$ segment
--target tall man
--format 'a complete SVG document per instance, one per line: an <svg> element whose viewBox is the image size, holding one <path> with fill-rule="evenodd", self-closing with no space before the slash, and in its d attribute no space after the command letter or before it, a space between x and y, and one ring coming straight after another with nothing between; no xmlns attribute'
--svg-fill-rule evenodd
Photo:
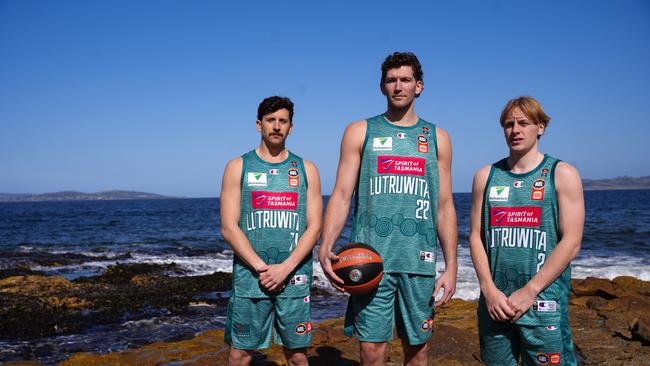
<svg viewBox="0 0 650 366"><path fill-rule="evenodd" d="M447 303L455 292L457 269L456 247L457 243L456 216L451 193L451 144L448 134L440 128L419 118L414 109L414 101L423 91L423 75L420 63L414 54L396 52L387 57L382 65L380 88L387 101L387 111L377 116L352 123L347 126L341 145L341 153L335 186L328 204L319 255L324 272L334 286L340 289L342 282L331 269L332 261L338 259L331 251L344 226L353 195L356 189L356 208L351 240L371 245L381 254L384 264L384 276L376 291L366 295L354 295L349 298L345 324L346 335L354 335L360 340L360 357L363 365L381 365L384 361L387 343L392 338L394 322L404 350L405 365L423 365L427 363L427 341L431 336L435 294L444 287L444 295L435 305ZM434 251L439 237L445 258L446 270L437 282Z"/></svg>
<svg viewBox="0 0 650 366"><path fill-rule="evenodd" d="M252 359L252 350L269 347L274 329L276 335L275 342L284 346L284 353L290 365L307 365L306 349L311 343L310 291L312 279L312 248L320 235L322 207L320 180L316 166L287 150L284 143L292 130L293 104L288 98L274 96L267 98L259 105L256 126L261 135L261 142L258 148L228 162L223 175L221 197L221 222L223 238L229 243L235 254L233 269L233 292L229 302L224 342L230 344L229 365L249 365Z"/></svg>
<svg viewBox="0 0 650 366"><path fill-rule="evenodd" d="M503 110L500 119L509 151L508 157L479 170L474 177L471 215L470 248L481 290L478 312L481 358L488 365L516 365L520 358L524 365L576 365L568 319L568 303L571 275L569 264L579 251L583 231L584 213L583 191L579 174L573 166L538 151L539 138L544 134L550 120L536 100L530 97L520 97L509 101Z"/></svg>

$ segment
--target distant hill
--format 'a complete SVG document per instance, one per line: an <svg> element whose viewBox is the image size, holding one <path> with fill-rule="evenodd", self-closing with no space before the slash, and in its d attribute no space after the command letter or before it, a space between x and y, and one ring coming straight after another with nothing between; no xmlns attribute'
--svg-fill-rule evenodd
<svg viewBox="0 0 650 366"><path fill-rule="evenodd" d="M644 189L650 189L650 176L634 177L623 176L609 179L600 179L596 180L588 179L582 179L584 190L621 190Z"/></svg>
<svg viewBox="0 0 650 366"><path fill-rule="evenodd" d="M110 190L94 193L86 193L74 191L64 191L51 193L37 194L31 194L27 193L21 194L14 194L0 193L0 202L18 202L55 201L75 201L98 200L124 200L147 199L168 199L177 197L166 196L157 194L133 191Z"/></svg>

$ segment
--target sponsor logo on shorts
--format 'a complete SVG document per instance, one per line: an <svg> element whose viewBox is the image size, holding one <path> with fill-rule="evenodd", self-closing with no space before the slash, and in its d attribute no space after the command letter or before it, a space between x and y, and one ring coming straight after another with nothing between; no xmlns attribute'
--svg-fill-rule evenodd
<svg viewBox="0 0 650 366"><path fill-rule="evenodd" d="M429 331L432 329L433 325L433 319L426 319L422 322L421 327L422 331Z"/></svg>
<svg viewBox="0 0 650 366"><path fill-rule="evenodd" d="M310 301L310 296L306 296L308 297L304 297L303 300L304 303L309 303Z"/></svg>
<svg viewBox="0 0 650 366"><path fill-rule="evenodd" d="M279 170L277 169L270 169L269 172L270 175L277 175L279 174Z"/></svg>
<svg viewBox="0 0 650 366"><path fill-rule="evenodd" d="M556 301L538 300L536 300L533 304L533 311L544 312L553 312L557 311L557 305Z"/></svg>
<svg viewBox="0 0 650 366"><path fill-rule="evenodd" d="M307 322L303 323L298 323L295 328L296 335L297 334L302 335L310 333L312 331L312 327L311 322Z"/></svg>
<svg viewBox="0 0 650 366"><path fill-rule="evenodd" d="M539 353L536 355L536 359L539 364L544 365L548 365L550 361L550 358L548 354L543 353Z"/></svg>
<svg viewBox="0 0 650 366"><path fill-rule="evenodd" d="M523 187L524 183L523 181L516 181L513 183L513 187L518 188L519 188Z"/></svg>
<svg viewBox="0 0 650 366"><path fill-rule="evenodd" d="M541 219L542 207L525 206L527 207L490 207L490 226L530 226L539 227L541 223Z"/></svg>
<svg viewBox="0 0 650 366"><path fill-rule="evenodd" d="M398 135L396 135L398 139L405 139L407 137L406 133L400 132L398 133L396 134Z"/></svg>
<svg viewBox="0 0 650 366"><path fill-rule="evenodd" d="M268 209L291 210L296 210L298 202L298 192L278 192L256 191L251 193L252 203L252 209Z"/></svg>
<svg viewBox="0 0 650 366"><path fill-rule="evenodd" d="M500 202L504 202L508 201L509 195L509 191L510 187L506 186L491 186L489 192L489 201L493 202L496 201Z"/></svg>
<svg viewBox="0 0 650 366"><path fill-rule="evenodd" d="M233 329L235 334L240 337L249 337L250 335L250 324L238 323L236 322L234 325L234 329Z"/></svg>
<svg viewBox="0 0 650 366"><path fill-rule="evenodd" d="M358 282L362 279L363 275L361 271L358 269L354 269L350 271L349 276L350 280L351 280L354 282Z"/></svg>
<svg viewBox="0 0 650 366"><path fill-rule="evenodd" d="M559 353L551 353L548 355L550 359L549 365L560 365L561 363L561 354Z"/></svg>
<svg viewBox="0 0 650 366"><path fill-rule="evenodd" d="M301 274L303 275L299 275L293 276L290 282L291 285L302 285L307 284L308 280L307 275Z"/></svg>
<svg viewBox="0 0 650 366"><path fill-rule="evenodd" d="M536 357L538 363L542 365L560 365L561 363L561 354L559 353L538 353Z"/></svg>
<svg viewBox="0 0 650 366"><path fill-rule="evenodd" d="M388 151L392 150L392 137L375 137L377 138L373 138L373 151Z"/></svg>
<svg viewBox="0 0 650 366"><path fill-rule="evenodd" d="M435 262L435 257L433 252L421 251L419 257L420 261L431 262Z"/></svg>
<svg viewBox="0 0 650 366"><path fill-rule="evenodd" d="M553 331L557 329L557 327L555 326L546 326L546 329L550 331Z"/></svg>
<svg viewBox="0 0 650 366"><path fill-rule="evenodd" d="M425 159L420 158L393 156L378 156L377 169L377 173L382 174L394 174L407 175L424 176L425 172Z"/></svg>
<svg viewBox="0 0 650 366"><path fill-rule="evenodd" d="M266 173L252 172L248 172L247 176L247 180L248 186L267 186L267 177Z"/></svg>

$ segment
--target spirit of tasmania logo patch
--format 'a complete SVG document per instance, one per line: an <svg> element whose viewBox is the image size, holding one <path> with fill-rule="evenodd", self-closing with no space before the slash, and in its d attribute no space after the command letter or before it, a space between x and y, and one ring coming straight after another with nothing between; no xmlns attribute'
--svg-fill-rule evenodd
<svg viewBox="0 0 650 366"><path fill-rule="evenodd" d="M278 192L256 191L251 193L252 203L252 209L271 209L292 210L296 210L298 202L298 192Z"/></svg>
<svg viewBox="0 0 650 366"><path fill-rule="evenodd" d="M409 175L424 176L425 172L425 159L423 158L404 157L396 156L378 156L377 174L396 174Z"/></svg>
<svg viewBox="0 0 650 366"><path fill-rule="evenodd" d="M529 207L490 207L490 226L522 226L539 227L541 223L541 218L542 208L533 206Z"/></svg>

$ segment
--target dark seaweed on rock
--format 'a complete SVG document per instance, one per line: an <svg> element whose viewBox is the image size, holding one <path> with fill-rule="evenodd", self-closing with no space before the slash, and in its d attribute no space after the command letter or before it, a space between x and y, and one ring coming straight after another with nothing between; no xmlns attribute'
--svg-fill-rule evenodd
<svg viewBox="0 0 650 366"><path fill-rule="evenodd" d="M139 264L119 264L111 267L101 276L82 278L71 281L55 276L42 276L30 274L11 277L0 280L0 339L25 339L62 334L76 333L94 325L147 318L153 315L163 313L179 314L184 312L191 303L199 301L225 306L226 299L207 296L206 293L226 291L230 289L232 274L216 272L210 275L198 276L169 276L183 272L174 264Z"/></svg>

